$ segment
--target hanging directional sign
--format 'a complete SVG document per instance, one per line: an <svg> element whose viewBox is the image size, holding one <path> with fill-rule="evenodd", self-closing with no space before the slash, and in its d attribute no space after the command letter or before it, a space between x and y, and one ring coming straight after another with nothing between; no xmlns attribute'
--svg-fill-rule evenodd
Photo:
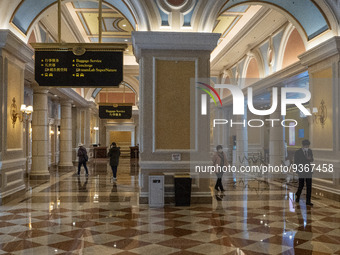
<svg viewBox="0 0 340 255"><path fill-rule="evenodd" d="M132 116L132 106L120 106L100 105L99 108L99 118L102 119L130 119Z"/></svg>
<svg viewBox="0 0 340 255"><path fill-rule="evenodd" d="M123 79L123 51L126 45L100 44L31 44L35 49L35 79L40 86L77 87L109 87L119 86Z"/></svg>

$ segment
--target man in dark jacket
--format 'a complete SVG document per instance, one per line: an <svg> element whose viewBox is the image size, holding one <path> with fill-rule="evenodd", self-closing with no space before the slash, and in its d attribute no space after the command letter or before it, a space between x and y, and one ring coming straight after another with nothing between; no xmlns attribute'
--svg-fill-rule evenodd
<svg viewBox="0 0 340 255"><path fill-rule="evenodd" d="M310 165L310 163L314 161L313 156L312 150L310 149L309 148L310 144L310 140L303 140L302 143L302 148L301 148L295 152L294 157L294 163L297 167L297 171L299 176L299 185L298 189L296 193L296 202L299 202L301 193L304 186L304 182L306 182L307 193L306 196L306 205L314 206L311 202L311 197L312 175L312 169Z"/></svg>
<svg viewBox="0 0 340 255"><path fill-rule="evenodd" d="M110 149L108 153L108 157L110 157L110 165L112 169L113 175L113 180L117 180L117 170L119 163L119 158L121 153L120 152L120 147L117 147L116 143L114 142L113 142L110 147Z"/></svg>
<svg viewBox="0 0 340 255"><path fill-rule="evenodd" d="M227 156L226 155L223 151L223 149L222 145L218 145L216 148L216 151L212 158L213 164L214 166L218 166L217 165L223 168L224 166L228 166L229 164L227 160ZM217 180L215 186L215 190L218 191L224 192L225 191L223 187L222 182L223 171L219 172L216 172L217 178Z"/></svg>
<svg viewBox="0 0 340 255"><path fill-rule="evenodd" d="M86 173L86 176L88 176L88 169L86 165L87 159L88 161L87 151L85 147L80 143L79 142L78 147L79 147L77 155L79 157L78 162L78 177L80 174L81 165L83 165L85 169Z"/></svg>

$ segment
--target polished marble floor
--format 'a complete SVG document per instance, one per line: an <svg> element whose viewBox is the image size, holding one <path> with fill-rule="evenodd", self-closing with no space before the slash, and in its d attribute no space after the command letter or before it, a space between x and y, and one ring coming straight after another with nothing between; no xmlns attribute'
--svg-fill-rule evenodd
<svg viewBox="0 0 340 255"><path fill-rule="evenodd" d="M340 254L340 202L318 198L313 198L314 208L306 207L304 198L297 205L293 200L295 187L280 183L272 183L268 186L255 181L244 182L238 181L236 186L225 180L224 185L227 191L223 194L212 192L213 205L195 204L185 208L168 205L163 208L150 208L146 205L138 205L138 166L133 159L123 158L119 167L117 182L111 182L112 172L105 162L97 162L89 165L90 174L87 178L84 173L79 177L73 172L65 172L51 171L50 180L42 182L29 182L26 195L0 207L0 254L131 254L165 255L172 254L194 255L203 254Z"/></svg>

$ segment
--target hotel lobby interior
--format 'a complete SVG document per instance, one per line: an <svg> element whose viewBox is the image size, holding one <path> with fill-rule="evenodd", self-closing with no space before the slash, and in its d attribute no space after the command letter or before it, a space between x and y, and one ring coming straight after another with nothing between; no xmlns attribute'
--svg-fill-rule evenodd
<svg viewBox="0 0 340 255"><path fill-rule="evenodd" d="M162 254L166 255L231 254L239 255L266 254L340 254L340 0L213 0L0 0L0 254ZM315 168L312 180L311 205L304 188L299 201L296 196L300 174L293 168L297 160L295 152L309 139ZM222 178L223 190L216 190L216 174L197 170L213 164L217 145L221 145L226 158L221 161L236 171L224 172ZM114 141L120 149L117 178L113 178L108 152ZM83 166L77 175L80 145L86 148L88 175ZM271 167L288 171L262 171ZM263 169L257 173L240 169Z"/></svg>

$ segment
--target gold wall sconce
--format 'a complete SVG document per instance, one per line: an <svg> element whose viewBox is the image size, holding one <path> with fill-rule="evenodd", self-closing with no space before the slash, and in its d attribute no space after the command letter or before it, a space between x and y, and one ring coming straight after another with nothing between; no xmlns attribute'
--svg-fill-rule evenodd
<svg viewBox="0 0 340 255"><path fill-rule="evenodd" d="M18 119L21 122L25 121L29 118L33 111L33 106L29 105L29 106L24 105L26 104L22 104L20 108L20 113L17 108L16 101L15 97L13 97L11 107L10 109L11 113L11 118L13 126L14 129L15 125L15 124Z"/></svg>
<svg viewBox="0 0 340 255"><path fill-rule="evenodd" d="M323 99L322 100L319 107L318 108L316 107L313 108L313 119L316 124L321 124L322 128L324 128L325 123L327 119L327 108Z"/></svg>
<svg viewBox="0 0 340 255"><path fill-rule="evenodd" d="M99 130L99 127L93 127L93 130L92 128L91 133L95 133L94 132Z"/></svg>

